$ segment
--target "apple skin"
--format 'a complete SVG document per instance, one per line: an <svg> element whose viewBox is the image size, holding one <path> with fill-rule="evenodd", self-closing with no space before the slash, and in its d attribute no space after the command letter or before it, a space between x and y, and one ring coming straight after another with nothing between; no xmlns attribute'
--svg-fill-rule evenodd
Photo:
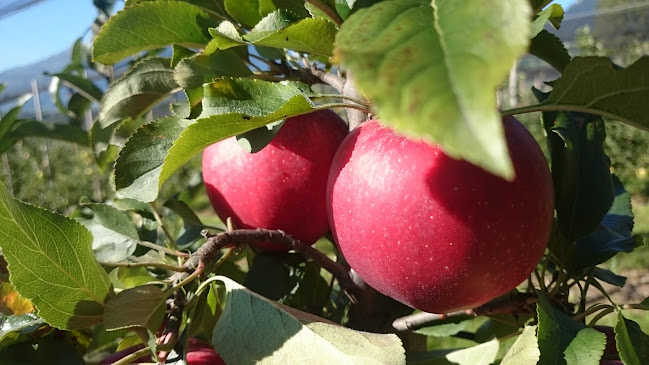
<svg viewBox="0 0 649 365"><path fill-rule="evenodd" d="M188 340L187 349L187 356L186 354L187 365L227 365L220 356L212 347L211 345L199 339L192 338Z"/></svg>
<svg viewBox="0 0 649 365"><path fill-rule="evenodd" d="M604 356L613 356L617 357L619 354L616 345L615 332L613 327L609 326L596 325L592 327L600 332L604 333L606 336L606 345L604 351Z"/></svg>
<svg viewBox="0 0 649 365"><path fill-rule="evenodd" d="M348 132L347 124L331 110L323 110L288 118L270 143L259 152L252 154L244 150L233 137L217 142L204 150L202 166L207 193L214 209L221 220L231 217L238 228L256 228L279 229L306 243L312 244L329 230L326 203L326 186L329 169L336 150ZM259 241L256 246L269 250L288 251L287 246Z"/></svg>
<svg viewBox="0 0 649 365"><path fill-rule="evenodd" d="M554 204L553 182L543 153L525 127L512 117L505 117L503 121L506 138L516 174L515 181L509 182L465 161L453 159L436 146L400 135L373 120L363 124L350 133L339 149L332 164L327 189L328 214L336 242L350 266L374 289L413 308L434 313L445 313L468 308L474 308L510 291L527 278L544 253L552 227Z"/></svg>

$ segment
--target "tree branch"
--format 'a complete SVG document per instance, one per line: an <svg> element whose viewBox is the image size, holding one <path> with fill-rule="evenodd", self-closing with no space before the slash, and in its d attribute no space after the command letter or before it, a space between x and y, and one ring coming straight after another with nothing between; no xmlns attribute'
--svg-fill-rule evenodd
<svg viewBox="0 0 649 365"><path fill-rule="evenodd" d="M349 273L349 269L333 261L310 245L296 239L280 230L260 229L241 229L224 232L214 235L204 232L204 236L207 237L207 242L204 244L186 261L185 266L188 271L193 271L200 266L201 262L206 268L211 263L215 261L220 250L226 247L247 243L248 244L259 241L278 243L283 244L299 253L303 256L314 261L321 267L330 272L339 282L343 289L353 302L356 302L362 291L352 280ZM190 274L186 272L176 274L174 280L182 281Z"/></svg>
<svg viewBox="0 0 649 365"><path fill-rule="evenodd" d="M476 316L500 314L515 314L523 312L529 312L533 311L532 305L536 303L538 299L536 295L529 293L515 293L506 297L494 300L476 308L463 311L454 312L447 314L438 314L422 312L399 318L393 322L393 328L399 331L406 331L423 327L432 323L454 317L467 316L467 318Z"/></svg>

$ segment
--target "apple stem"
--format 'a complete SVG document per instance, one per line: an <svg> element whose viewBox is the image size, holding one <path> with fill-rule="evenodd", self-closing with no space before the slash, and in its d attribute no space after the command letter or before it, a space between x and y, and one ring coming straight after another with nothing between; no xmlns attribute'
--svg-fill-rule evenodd
<svg viewBox="0 0 649 365"><path fill-rule="evenodd" d="M530 306L536 303L538 298L535 294L529 293L515 293L506 297L494 300L476 308L467 310L454 312L446 314L438 314L422 312L417 313L399 318L392 323L393 328L398 331L407 331L423 327L437 321L443 320L452 317L467 317L466 319L477 316L500 314L515 314L521 312L534 312Z"/></svg>

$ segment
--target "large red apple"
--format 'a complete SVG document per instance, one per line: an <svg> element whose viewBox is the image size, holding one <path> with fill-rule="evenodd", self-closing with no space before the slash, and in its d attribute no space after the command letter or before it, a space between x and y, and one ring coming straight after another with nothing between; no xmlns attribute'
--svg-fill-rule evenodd
<svg viewBox="0 0 649 365"><path fill-rule="evenodd" d="M203 155L203 176L209 198L216 212L222 220L231 217L238 228L256 228L279 229L306 243L313 243L329 230L326 205L326 188L328 172L335 152L348 131L346 123L332 111L325 110L288 118L268 146L256 153L249 153L240 146L234 137L216 143L206 149ZM286 246L269 243L257 243L261 247L272 250L286 250Z"/></svg>
<svg viewBox="0 0 649 365"><path fill-rule="evenodd" d="M465 161L452 159L437 146L404 137L374 121L367 122L356 129L344 140L333 161L327 188L327 197L330 221L336 241L349 264L368 284L380 292L410 306L427 312L444 313L478 306L513 289L527 277L543 255L551 229L554 205L553 185L547 163L538 145L526 129L512 117L504 118L504 129L516 176L514 182L509 182Z"/></svg>

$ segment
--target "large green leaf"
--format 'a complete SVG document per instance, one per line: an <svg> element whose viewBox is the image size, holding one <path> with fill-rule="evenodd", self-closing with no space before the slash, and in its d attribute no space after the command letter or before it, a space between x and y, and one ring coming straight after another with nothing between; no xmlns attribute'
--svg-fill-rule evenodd
<svg viewBox="0 0 649 365"><path fill-rule="evenodd" d="M649 96L649 55L641 58L625 69L616 69L609 58L601 57L575 57L563 71L561 77L555 81L553 89L548 98L535 109L544 111L551 110L566 110L594 114L620 121L645 130L649 130L649 103L645 103Z"/></svg>
<svg viewBox="0 0 649 365"><path fill-rule="evenodd" d="M576 321L564 313L552 307L547 298L539 291L539 300L537 304L538 322L538 344L540 355L539 365L578 365L598 365L603 354L606 341L605 334Z"/></svg>
<svg viewBox="0 0 649 365"><path fill-rule="evenodd" d="M166 307L166 295L159 287L152 285L143 285L122 291L107 302L105 314L105 325L107 330L113 330L136 327L143 327L155 333L163 320L164 314Z"/></svg>
<svg viewBox="0 0 649 365"><path fill-rule="evenodd" d="M52 326L64 329L86 328L102 321L105 302L110 293L110 284L108 276L94 258L91 248L92 238L91 234L77 222L64 216L29 205L14 199L9 195L4 185L0 184L0 247L9 267L12 283L22 296L31 300L38 310L40 316Z"/></svg>
<svg viewBox="0 0 649 365"><path fill-rule="evenodd" d="M260 7L259 0L224 0L225 9L233 18L245 26L251 28L261 20Z"/></svg>
<svg viewBox="0 0 649 365"><path fill-rule="evenodd" d="M194 122L176 117L168 117L153 122L138 129L129 139L117 158L115 168L115 185L118 192L124 197L146 202L150 202L156 199L158 192L157 187L163 161L173 143L187 127Z"/></svg>
<svg viewBox="0 0 649 365"><path fill-rule="evenodd" d="M216 26L217 22L210 17L208 13L198 7L186 2L159 1L157 2L147 2L129 7L109 19L93 43L93 56L95 61L106 64L113 64L128 56L147 50L164 47L174 44L195 48L202 48L210 40L207 28Z"/></svg>
<svg viewBox="0 0 649 365"><path fill-rule="evenodd" d="M128 118L136 118L142 115L150 109L157 103L174 92L180 89L174 80L173 70L170 66L170 60L162 58L149 58L139 62L120 79L113 83L103 97L97 122L103 129L121 120Z"/></svg>
<svg viewBox="0 0 649 365"><path fill-rule="evenodd" d="M536 336L536 326L526 326L523 331L523 332L509 350L499 365L522 365L535 364L539 361L540 353Z"/></svg>
<svg viewBox="0 0 649 365"><path fill-rule="evenodd" d="M465 159L503 177L512 178L514 174L505 141L500 117L496 105L496 89L518 57L526 51L529 40L529 4L519 0L492 1L474 0L406 0L402 1L385 1L353 13L342 26L337 36L335 53L353 73L356 84L375 104L380 120L406 134L440 144L447 153L454 157Z"/></svg>
<svg viewBox="0 0 649 365"><path fill-rule="evenodd" d="M649 335L642 331L641 327L634 321L625 318L621 312L618 312L618 320L615 329L615 337L620 357L625 364L630 365L641 365L649 363Z"/></svg>
<svg viewBox="0 0 649 365"><path fill-rule="evenodd" d="M338 325L315 321L305 318L301 320L281 309L275 303L249 291L229 278L218 277L225 285L228 297L225 308L214 329L212 340L226 363L241 364L280 364L293 363L348 364L405 364L404 350L398 337L393 334L378 334L355 331Z"/></svg>

